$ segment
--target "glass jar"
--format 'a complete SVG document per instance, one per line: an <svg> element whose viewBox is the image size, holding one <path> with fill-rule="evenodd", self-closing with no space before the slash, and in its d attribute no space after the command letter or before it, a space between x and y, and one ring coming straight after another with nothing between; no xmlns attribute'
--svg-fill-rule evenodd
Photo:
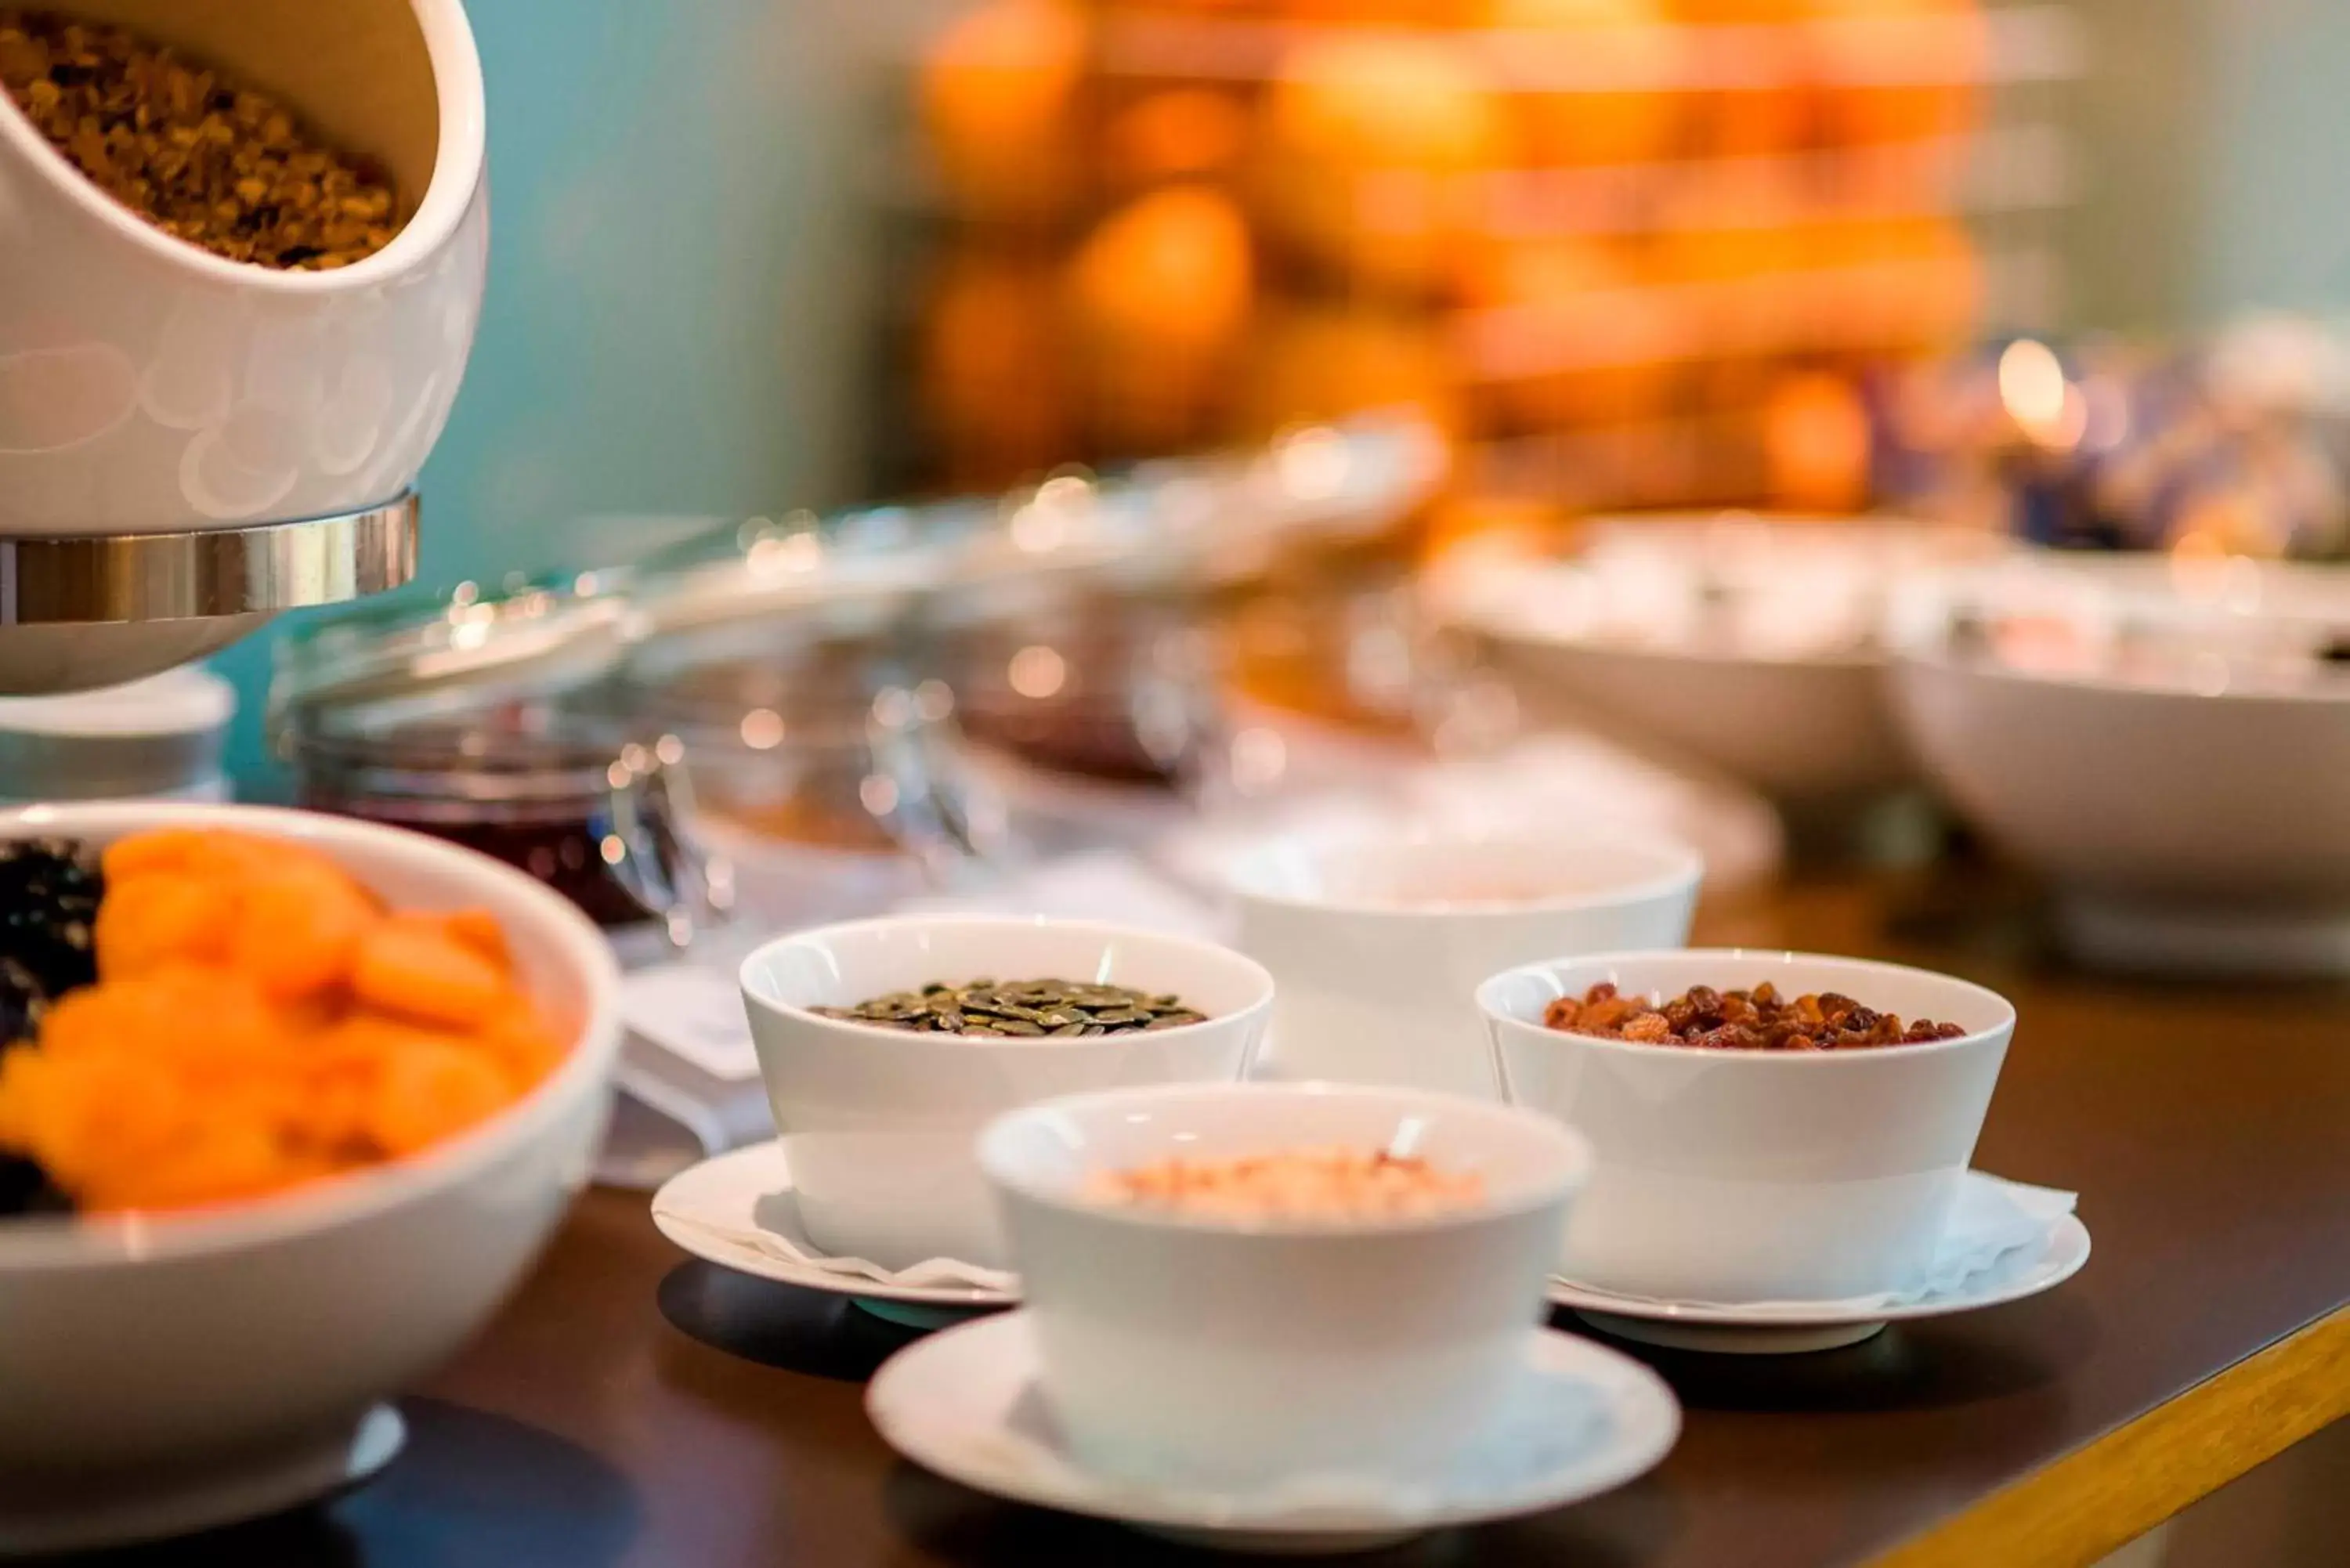
<svg viewBox="0 0 2350 1568"><path fill-rule="evenodd" d="M490 855L546 882L607 929L650 927L679 945L723 914L727 890L688 846L691 793L679 769L681 743L655 731L637 731L598 694L620 649L625 609L616 599L597 597L590 592L535 587L499 598L484 597L469 584L441 598L417 598L313 622L277 641L269 715L272 746L291 773L297 805L413 829Z"/></svg>
<svg viewBox="0 0 2350 1568"><path fill-rule="evenodd" d="M1003 812L963 764L947 687L927 675L923 644L914 634L911 610L937 564L924 555L921 514L869 513L821 522L808 517L723 531L640 573L635 592L638 632L610 686L609 701L635 725L677 738L695 784L695 837L730 867L737 908L755 925L780 926L878 912L902 898L977 878L1007 847Z"/></svg>
<svg viewBox="0 0 2350 1568"><path fill-rule="evenodd" d="M1331 738L1378 742L1439 757L1475 755L1502 747L1521 730L1518 705L1506 680L1484 666L1466 639L1439 625L1401 574L1377 569L1304 576L1269 587L1240 605L1224 627L1229 680L1253 724L1324 732Z"/></svg>
<svg viewBox="0 0 2350 1568"><path fill-rule="evenodd" d="M1222 727L1208 640L1176 603L1087 596L1011 622L992 620L964 628L948 638L946 658L964 734L1039 769L1106 784L1182 791L1195 782L1214 754Z"/></svg>
<svg viewBox="0 0 2350 1568"><path fill-rule="evenodd" d="M1224 727L1210 641L1185 597L1166 594L1121 594L1097 587L1008 597L1001 596L990 613L961 615L939 629L940 659L974 769L1002 793L1019 839L1050 854L1139 846L1196 816L1224 766Z"/></svg>

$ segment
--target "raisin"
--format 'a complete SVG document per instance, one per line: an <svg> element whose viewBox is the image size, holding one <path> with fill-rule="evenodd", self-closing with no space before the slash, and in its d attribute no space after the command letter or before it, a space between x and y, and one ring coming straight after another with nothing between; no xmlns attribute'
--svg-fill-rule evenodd
<svg viewBox="0 0 2350 1568"><path fill-rule="evenodd" d="M1920 1019L1908 1024L1897 1014L1878 1012L1840 993L1804 994L1789 1002L1767 981L1748 990L1720 991L1695 985L1680 995L1657 1003L1621 994L1614 984L1602 983L1592 986L1581 1001L1565 997L1548 1006L1544 1021L1552 1026L1594 1035L1650 1044L1742 1050L1760 1049L1810 1051L1866 1048L1960 1037L1967 1032L1958 1025Z"/></svg>

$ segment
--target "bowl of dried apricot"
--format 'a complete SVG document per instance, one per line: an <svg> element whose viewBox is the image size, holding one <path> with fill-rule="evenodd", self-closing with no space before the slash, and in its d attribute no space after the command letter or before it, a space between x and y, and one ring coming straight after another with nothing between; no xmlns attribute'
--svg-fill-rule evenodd
<svg viewBox="0 0 2350 1568"><path fill-rule="evenodd" d="M381 1464L399 1445L398 1417L380 1403L451 1355L515 1285L585 1178L604 1122L618 1035L617 971L608 947L584 917L529 877L471 851L375 824L262 807L36 806L0 817L0 1552L62 1549L180 1532L290 1505Z"/></svg>

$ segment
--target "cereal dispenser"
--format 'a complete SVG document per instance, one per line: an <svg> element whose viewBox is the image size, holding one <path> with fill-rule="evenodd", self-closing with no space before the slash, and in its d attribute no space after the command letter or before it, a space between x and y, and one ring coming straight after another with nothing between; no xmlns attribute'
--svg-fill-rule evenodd
<svg viewBox="0 0 2350 1568"><path fill-rule="evenodd" d="M226 122L248 111L238 88L266 95L302 132L387 176L396 204L380 246L331 271L236 261L168 232L83 172L115 148L56 143L27 106L0 92L0 694L66 691L119 682L209 653L286 609L347 600L401 585L414 573L418 504L411 486L444 424L473 343L488 240L483 86L473 36L459 0L41 0L35 9L95 26L118 26L199 67L211 89L177 106L183 118L215 105ZM87 67L7 31L0 4L0 70L78 87ZM227 122L182 129L189 143L244 133ZM259 181L244 195L274 201Z"/></svg>

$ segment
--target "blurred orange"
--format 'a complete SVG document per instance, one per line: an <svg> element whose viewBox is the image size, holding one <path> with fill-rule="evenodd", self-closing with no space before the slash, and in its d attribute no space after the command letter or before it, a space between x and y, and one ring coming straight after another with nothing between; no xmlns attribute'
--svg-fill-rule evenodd
<svg viewBox="0 0 2350 1568"><path fill-rule="evenodd" d="M1462 429L1457 382L1460 369L1440 330L1421 315L1371 306L1300 306L1276 313L1253 336L1238 412L1242 434L1261 437L1301 421L1330 420L1367 410L1406 406L1417 409L1450 437Z"/></svg>
<svg viewBox="0 0 2350 1568"><path fill-rule="evenodd" d="M1077 192L1081 173L1072 117L1087 63L1087 23L1079 8L1062 0L992 0L955 19L933 40L919 71L918 95L932 159L951 198L965 213L986 222L1035 222L1065 213Z"/></svg>
<svg viewBox="0 0 2350 1568"><path fill-rule="evenodd" d="M1444 26L1457 25L1474 13L1474 0L1269 0L1267 9L1303 22L1367 25Z"/></svg>
<svg viewBox="0 0 2350 1568"><path fill-rule="evenodd" d="M1752 71L1754 80L1743 86L1725 86L1694 94L1690 108L1693 150L1711 157L1755 157L1784 154L1800 149L1811 140L1815 104L1808 75L1808 62L1789 35L1767 35L1752 43L1726 47L1720 39L1694 50L1697 59L1714 64L1726 57L1742 69ZM1806 0L1665 0L1671 16L1687 26L1782 27L1803 19Z"/></svg>
<svg viewBox="0 0 2350 1568"><path fill-rule="evenodd" d="M1690 312L1706 353L1727 356L1771 351L1802 331L1791 277L1808 259L1799 225L1804 209L1801 191L1779 174L1730 171L1710 180L1686 182L1661 207L1660 221L1666 225L1651 244L1652 264L1659 281L1685 286L1684 308Z"/></svg>
<svg viewBox="0 0 2350 1568"><path fill-rule="evenodd" d="M1056 277L1048 266L979 254L965 254L950 260L931 288L921 327L918 379L922 406L944 460L948 483L990 489L1040 472L1074 456L1078 439L1072 414L1067 348L1059 317Z"/></svg>
<svg viewBox="0 0 2350 1568"><path fill-rule="evenodd" d="M1284 63L1263 110L1256 194L1263 222L1304 255L1374 291L1430 294L1447 277L1464 238L1479 223L1478 192L1470 177L1505 160L1508 139L1503 116L1480 61L1451 40L1360 33L1315 36L1297 46Z"/></svg>
<svg viewBox="0 0 2350 1568"><path fill-rule="evenodd" d="M1982 306L1983 279L1980 255L1962 224L1946 216L1903 216L1820 224L1807 237L1814 266L1832 270L1821 306L1826 323L1850 348L1881 350L1955 349L1975 333Z"/></svg>
<svg viewBox="0 0 2350 1568"><path fill-rule="evenodd" d="M1485 26L1526 33L1523 52L1536 65L1546 56L1594 79L1623 83L1622 89L1533 92L1514 96L1530 158L1545 164L1632 164L1665 158L1676 151L1686 95L1673 89L1684 67L1681 34L1669 27L1663 0L1485 0Z"/></svg>
<svg viewBox="0 0 2350 1568"><path fill-rule="evenodd" d="M1564 236L1491 245L1462 286L1465 296L1484 313L1474 321L1471 337L1479 379L1489 381L1493 403L1521 424L1537 427L1653 417L1667 409L1685 348L1669 302L1643 282L1618 246L1588 238Z"/></svg>
<svg viewBox="0 0 2350 1568"><path fill-rule="evenodd" d="M1151 92L1114 114L1106 125L1102 139L1102 160L1107 182L1118 190L1143 187L1175 179L1217 174L1231 171L1240 161L1249 135L1249 109L1233 96L1212 89L1197 88Z"/></svg>
<svg viewBox="0 0 2350 1568"><path fill-rule="evenodd" d="M1144 195L1106 218L1085 240L1068 264L1068 298L1084 369L1087 414L1103 440L1117 450L1154 450L1188 443L1202 433L1207 410L1227 376L1253 306L1254 269L1247 223L1230 196L1208 185L1174 185Z"/></svg>
<svg viewBox="0 0 2350 1568"><path fill-rule="evenodd" d="M1810 17L1823 25L1813 35L1825 134L1839 144L1958 136L1973 130L1979 118L1981 74L1988 52L1987 26L1975 0L1805 0Z"/></svg>
<svg viewBox="0 0 2350 1568"><path fill-rule="evenodd" d="M1769 504L1780 509L1797 512L1852 513L1864 509L1869 499L1870 423L1858 389L1847 379L1826 371L1806 370L1782 375L1770 388L1763 412L1763 445Z"/></svg>
<svg viewBox="0 0 2350 1568"><path fill-rule="evenodd" d="M1471 493L1445 498L1433 508L1422 538L1427 556L1438 560L1455 548L1478 541L1515 546L1532 556L1549 551L1566 532L1566 520L1560 506L1553 501L1517 496Z"/></svg>

